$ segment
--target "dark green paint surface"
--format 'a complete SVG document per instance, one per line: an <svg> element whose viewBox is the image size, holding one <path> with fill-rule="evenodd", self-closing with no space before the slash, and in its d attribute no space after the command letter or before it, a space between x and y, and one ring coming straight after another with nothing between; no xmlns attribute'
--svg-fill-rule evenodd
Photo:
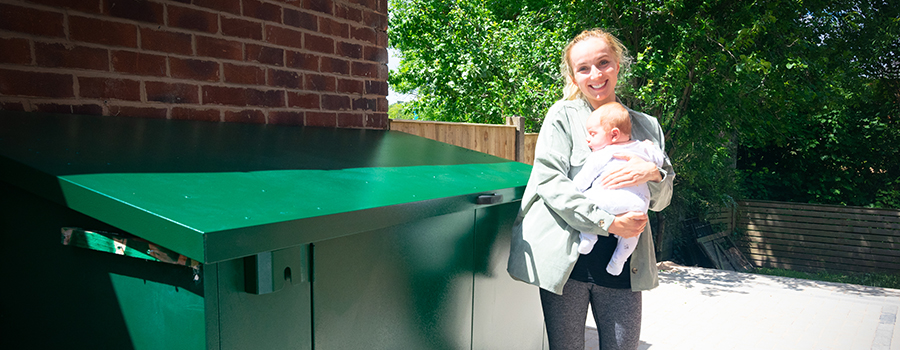
<svg viewBox="0 0 900 350"><path fill-rule="evenodd" d="M475 211L475 230L474 273L472 343L472 349L549 349L544 333L543 317L537 287L510 279L506 271L513 224L519 209L519 203L509 203L503 205L480 208Z"/></svg>
<svg viewBox="0 0 900 350"><path fill-rule="evenodd" d="M518 202L437 216L369 232L318 242L314 246L315 281L313 285L315 349L542 349L543 320L537 288L508 278L506 269L512 225L518 210Z"/></svg>
<svg viewBox="0 0 900 350"><path fill-rule="evenodd" d="M0 180L0 232L4 240L0 248L0 276L7 284L0 291L0 306L4 336L0 348L11 349L218 349L216 337L208 336L204 327L215 326L219 322L207 322L206 317L215 314L216 279L208 277L216 264L205 265L203 278L197 282L190 267L124 256L61 244L60 227L70 225L116 232L115 228Z"/></svg>
<svg viewBox="0 0 900 350"><path fill-rule="evenodd" d="M397 224L414 219L475 208L474 197L482 193L504 192L504 203L519 199L531 166L398 132L294 127L245 124L5 112L0 119L0 178L129 232L205 263L220 261Z"/></svg>
<svg viewBox="0 0 900 350"><path fill-rule="evenodd" d="M448 214L371 232L316 243L314 249L315 282L313 282L315 349L470 349L471 345L474 229L473 211Z"/></svg>

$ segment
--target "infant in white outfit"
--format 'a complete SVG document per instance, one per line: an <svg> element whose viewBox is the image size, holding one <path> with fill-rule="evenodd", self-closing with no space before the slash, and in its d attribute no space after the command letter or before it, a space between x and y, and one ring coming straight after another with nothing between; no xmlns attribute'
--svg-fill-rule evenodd
<svg viewBox="0 0 900 350"><path fill-rule="evenodd" d="M628 111L618 102L611 102L601 106L592 112L586 124L588 135L588 142L593 152L588 157L582 169L573 180L578 190L582 192L603 210L613 215L617 215L632 211L648 212L650 197L649 189L646 183L612 190L600 187L600 181L608 172L620 168L627 160L613 157L614 154L631 154L662 167L664 162L665 156L659 148L648 141L642 142L631 140L631 120ZM617 247L606 269L612 275L620 275L627 259L634 252L639 236L628 238L618 237ZM582 233L578 249L581 254L588 254L598 240L597 235Z"/></svg>

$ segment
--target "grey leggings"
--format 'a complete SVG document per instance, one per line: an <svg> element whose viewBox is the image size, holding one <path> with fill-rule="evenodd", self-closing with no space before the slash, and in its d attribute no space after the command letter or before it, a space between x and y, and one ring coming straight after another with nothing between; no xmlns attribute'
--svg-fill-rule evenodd
<svg viewBox="0 0 900 350"><path fill-rule="evenodd" d="M581 282L569 279L565 285L561 296L540 288L540 295L549 342L550 350L585 350L584 334L588 305L590 303L598 330L600 350L636 350L639 345L642 305L641 292L634 292L629 289L615 289L603 287L590 283Z"/></svg>

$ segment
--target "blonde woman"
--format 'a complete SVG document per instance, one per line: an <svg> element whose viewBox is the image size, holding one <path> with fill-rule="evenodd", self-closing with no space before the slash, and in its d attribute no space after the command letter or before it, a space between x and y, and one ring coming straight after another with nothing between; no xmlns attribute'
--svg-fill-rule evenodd
<svg viewBox="0 0 900 350"><path fill-rule="evenodd" d="M627 51L620 41L606 31L596 29L581 33L569 42L562 52L561 70L566 79L563 98L550 108L544 120L536 146L534 165L513 230L508 270L512 277L539 287L544 319L551 349L584 349L584 328L589 303L598 328L601 349L638 349L641 319L641 292L659 286L652 238L646 213L635 212L613 215L604 211L578 191L572 180L578 174L591 151L587 141L586 121L593 110L606 103L617 101L615 91L620 71L626 69L629 62ZM602 180L601 185L614 189L647 183L651 192L650 210L660 211L670 203L674 173L671 162L666 158L662 168L635 156L617 155L627 161L623 167L613 171ZM628 109L632 124L632 137L637 140L650 140L664 152L663 132L657 120L645 114ZM639 236L637 248L625 264L624 272L617 276L610 275L605 268L617 244L616 236L626 238ZM579 232L597 235L599 240L590 253L582 256L578 251Z"/></svg>

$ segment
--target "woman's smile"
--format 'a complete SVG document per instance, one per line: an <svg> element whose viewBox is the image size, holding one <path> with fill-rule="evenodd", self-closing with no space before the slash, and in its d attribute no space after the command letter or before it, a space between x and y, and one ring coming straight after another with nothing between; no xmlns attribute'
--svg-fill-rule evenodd
<svg viewBox="0 0 900 350"><path fill-rule="evenodd" d="M591 88L597 90L599 90L606 86L606 85L608 82L608 80L606 80L599 84L592 84L588 86Z"/></svg>

